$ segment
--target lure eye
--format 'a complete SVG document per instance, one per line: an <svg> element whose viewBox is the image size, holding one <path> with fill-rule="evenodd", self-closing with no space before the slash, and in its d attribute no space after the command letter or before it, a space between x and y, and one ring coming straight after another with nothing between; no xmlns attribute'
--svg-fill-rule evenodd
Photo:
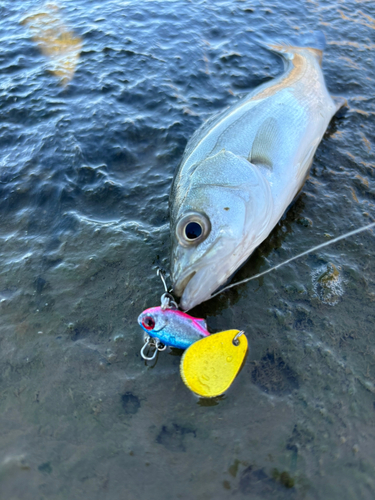
<svg viewBox="0 0 375 500"><path fill-rule="evenodd" d="M182 246L186 246L195 245L199 243L205 239L208 235L211 229L210 221L205 215L198 213L188 213L181 218L178 223L176 229L176 233L179 241Z"/></svg>
<svg viewBox="0 0 375 500"><path fill-rule="evenodd" d="M155 321L152 316L145 316L142 321L142 324L144 328L148 330L152 330L155 326Z"/></svg>

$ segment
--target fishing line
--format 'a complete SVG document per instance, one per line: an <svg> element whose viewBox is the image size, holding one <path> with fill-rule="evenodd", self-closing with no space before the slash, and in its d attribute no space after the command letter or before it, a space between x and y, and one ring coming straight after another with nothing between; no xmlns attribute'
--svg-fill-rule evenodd
<svg viewBox="0 0 375 500"><path fill-rule="evenodd" d="M375 227L375 222L374 222L366 226L364 226L328 241L307 250L269 269L260 273L235 283L229 285L225 287L211 296L212 298L220 294L229 289L234 287L248 282L263 276L278 268L291 262L310 253L314 252L323 248L331 245L339 241L355 235L359 233L370 229Z"/></svg>

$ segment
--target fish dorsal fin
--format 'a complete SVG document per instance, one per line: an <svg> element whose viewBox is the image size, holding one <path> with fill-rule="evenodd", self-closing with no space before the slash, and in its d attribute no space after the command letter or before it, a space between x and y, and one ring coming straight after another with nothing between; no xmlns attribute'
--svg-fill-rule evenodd
<svg viewBox="0 0 375 500"><path fill-rule="evenodd" d="M195 322L199 324L199 325L205 329L207 329L207 324L205 320L206 319L199 318L195 318Z"/></svg>
<svg viewBox="0 0 375 500"><path fill-rule="evenodd" d="M276 120L269 116L262 124L258 130L254 139L251 151L248 160L255 165L261 165L269 167L271 170L273 167L273 159L278 147L280 147L279 140L279 127Z"/></svg>

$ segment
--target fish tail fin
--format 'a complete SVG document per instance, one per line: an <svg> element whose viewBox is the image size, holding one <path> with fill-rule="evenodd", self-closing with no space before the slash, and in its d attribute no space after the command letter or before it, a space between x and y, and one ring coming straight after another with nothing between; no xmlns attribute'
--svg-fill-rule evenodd
<svg viewBox="0 0 375 500"><path fill-rule="evenodd" d="M282 40L276 40L272 43L262 44L268 49L280 55L285 59L289 59L290 55L296 52L302 52L306 50L313 54L316 57L321 67L322 63L323 53L326 46L326 39L324 33L320 31L315 31L301 36L293 38L286 42Z"/></svg>
<svg viewBox="0 0 375 500"><path fill-rule="evenodd" d="M341 96L332 96L331 94L331 98L333 99L336 108L335 113L339 117L344 116L345 112L345 110L344 109L348 107L347 99Z"/></svg>

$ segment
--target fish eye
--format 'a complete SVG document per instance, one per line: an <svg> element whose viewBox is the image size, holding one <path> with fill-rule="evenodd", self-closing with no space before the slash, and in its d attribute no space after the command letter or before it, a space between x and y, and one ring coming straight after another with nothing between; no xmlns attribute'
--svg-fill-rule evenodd
<svg viewBox="0 0 375 500"><path fill-rule="evenodd" d="M145 316L142 320L142 325L145 329L150 330L152 330L155 326L155 321L152 316Z"/></svg>
<svg viewBox="0 0 375 500"><path fill-rule="evenodd" d="M202 233L202 226L197 222L189 222L185 227L185 235L188 240L194 240L199 237Z"/></svg>
<svg viewBox="0 0 375 500"><path fill-rule="evenodd" d="M204 240L208 235L210 233L211 227L209 219L204 215L200 213L195 213L191 212L191 213L186 214L181 218L177 224L176 231L177 237L179 241L182 246L188 246L197 244Z"/></svg>

